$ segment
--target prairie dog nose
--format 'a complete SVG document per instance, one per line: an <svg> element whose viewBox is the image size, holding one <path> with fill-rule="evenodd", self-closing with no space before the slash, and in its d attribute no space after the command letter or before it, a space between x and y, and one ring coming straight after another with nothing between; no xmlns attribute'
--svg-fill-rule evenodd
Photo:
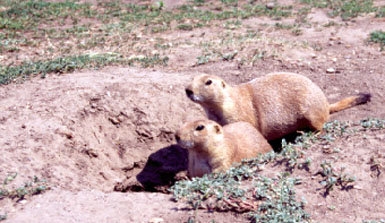
<svg viewBox="0 0 385 223"><path fill-rule="evenodd" d="M186 90L186 94L189 98L190 97L193 95L193 91L189 90L191 89L186 88L185 92Z"/></svg>

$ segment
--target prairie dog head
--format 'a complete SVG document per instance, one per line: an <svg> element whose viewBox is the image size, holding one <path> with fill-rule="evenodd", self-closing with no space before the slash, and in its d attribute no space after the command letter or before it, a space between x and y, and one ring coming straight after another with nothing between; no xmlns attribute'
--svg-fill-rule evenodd
<svg viewBox="0 0 385 223"><path fill-rule="evenodd" d="M223 98L226 92L229 87L226 82L222 79L216 76L212 75L207 75L203 74L195 77L194 78L191 84L188 85L185 90L188 97L193 101L200 104L210 104L214 103L223 102Z"/></svg>
<svg viewBox="0 0 385 223"><path fill-rule="evenodd" d="M217 123L213 121L209 120L199 120L184 124L177 132L175 135L178 144L182 147L190 151L194 151L200 153L211 153L213 149L217 147L218 142L222 142L224 137L223 132L223 128Z"/></svg>

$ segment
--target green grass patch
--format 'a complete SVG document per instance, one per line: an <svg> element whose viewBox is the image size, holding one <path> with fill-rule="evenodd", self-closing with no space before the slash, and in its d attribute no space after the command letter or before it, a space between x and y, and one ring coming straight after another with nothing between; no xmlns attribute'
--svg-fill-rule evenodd
<svg viewBox="0 0 385 223"><path fill-rule="evenodd" d="M177 26L177 29L188 31L193 30L193 25L189 24L181 24Z"/></svg>
<svg viewBox="0 0 385 223"><path fill-rule="evenodd" d="M362 223L385 223L385 219L379 219L378 221L376 220L363 220Z"/></svg>
<svg viewBox="0 0 385 223"><path fill-rule="evenodd" d="M11 173L7 175L7 176L3 181L2 185L0 187L0 199L8 198L13 199L20 199L18 200L24 199L28 196L39 194L45 191L50 189L45 180L42 180L35 176L34 176L32 181L28 182L25 182L24 185L16 188L11 188L9 187L9 183L13 181L17 176L17 173Z"/></svg>
<svg viewBox="0 0 385 223"><path fill-rule="evenodd" d="M4 214L0 214L0 221L8 219L7 218L7 214L6 213Z"/></svg>
<svg viewBox="0 0 385 223"><path fill-rule="evenodd" d="M58 21L69 18L70 18L74 24L78 19L78 17L89 17L94 14L90 8L91 4L79 3L75 1L55 2L49 2L38 0L21 1L7 0L1 0L1 5L7 9L1 12L0 13L0 29L15 30L28 30L32 28L36 27L44 21Z"/></svg>
<svg viewBox="0 0 385 223"><path fill-rule="evenodd" d="M373 1L371 0L337 0L333 1L325 0L301 0L301 2L309 4L314 7L322 8L326 8L329 9L328 14L332 17L340 16L343 20L348 20L356 17L361 14L366 13L374 12L378 10L378 8L373 6Z"/></svg>
<svg viewBox="0 0 385 223"><path fill-rule="evenodd" d="M370 34L369 42L379 43L381 47L381 50L384 50L385 46L385 31L379 30L372 32Z"/></svg>
<svg viewBox="0 0 385 223"><path fill-rule="evenodd" d="M156 65L167 66L168 57L162 57L158 54L146 56L140 56L129 58L124 58L115 53L106 53L102 54L91 54L74 56L55 58L57 59L32 62L25 62L20 65L14 66L0 66L0 84L7 84L18 79L26 79L34 75L40 75L44 78L47 73L62 73L71 72L75 70L86 68L91 68L98 69L111 64L127 64L131 66L138 64L144 67L152 67Z"/></svg>
<svg viewBox="0 0 385 223"><path fill-rule="evenodd" d="M378 9L376 12L376 13L375 17L380 18L384 18L385 16L385 6L383 6L379 8Z"/></svg>
<svg viewBox="0 0 385 223"><path fill-rule="evenodd" d="M31 62L25 62L20 65L14 66L0 66L0 84L7 84L11 82L16 79L25 79L33 75L42 75L43 78L46 73L60 73L71 72L77 69L88 68L92 67L97 68L105 66L122 60L119 55L115 54L97 54L95 55L84 55L76 56L62 57L51 60Z"/></svg>

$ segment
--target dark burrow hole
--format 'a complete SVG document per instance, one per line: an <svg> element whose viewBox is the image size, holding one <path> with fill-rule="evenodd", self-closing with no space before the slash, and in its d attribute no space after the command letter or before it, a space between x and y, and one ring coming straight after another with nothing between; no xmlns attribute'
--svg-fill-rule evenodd
<svg viewBox="0 0 385 223"><path fill-rule="evenodd" d="M153 153L148 157L147 161L144 166L140 173L135 176L128 178L122 182L116 183L114 187L114 191L127 192L138 192L142 191L155 192L169 193L168 189L178 180L187 179L188 151L174 144L167 147L161 149Z"/></svg>

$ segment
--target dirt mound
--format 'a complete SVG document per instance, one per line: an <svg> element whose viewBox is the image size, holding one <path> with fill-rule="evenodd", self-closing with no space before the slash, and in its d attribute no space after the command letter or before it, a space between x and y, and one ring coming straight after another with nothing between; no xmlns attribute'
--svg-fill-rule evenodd
<svg viewBox="0 0 385 223"><path fill-rule="evenodd" d="M172 145L174 131L185 121L203 115L199 107L186 100L183 86L191 79L189 75L122 69L106 69L102 72L85 72L74 75L54 76L47 79L36 79L24 84L5 86L0 89L1 124L0 131L0 143L3 147L3 154L0 158L0 178L4 179L8 172L17 172L19 176L15 182L16 184L36 175L47 180L56 187L69 190L94 189L105 191L112 191L116 183L121 183L132 176L135 181L131 182L137 186L146 185L148 181L155 181L159 184L167 184L175 173L186 168L186 153L178 147ZM168 179L156 178L157 173L147 172L140 175L140 183L136 183L136 176L146 163L147 170L151 171L151 165L156 165L156 171L169 174ZM147 163L147 158L153 153L151 159ZM177 158L169 154L176 154Z"/></svg>

